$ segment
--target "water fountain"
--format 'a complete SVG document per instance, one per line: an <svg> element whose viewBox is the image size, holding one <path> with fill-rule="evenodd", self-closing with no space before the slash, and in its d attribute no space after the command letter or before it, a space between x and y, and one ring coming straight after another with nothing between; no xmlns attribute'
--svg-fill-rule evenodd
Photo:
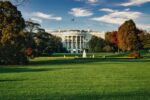
<svg viewBox="0 0 150 100"><path fill-rule="evenodd" d="M86 51L85 49L83 52L82 58L87 58Z"/></svg>

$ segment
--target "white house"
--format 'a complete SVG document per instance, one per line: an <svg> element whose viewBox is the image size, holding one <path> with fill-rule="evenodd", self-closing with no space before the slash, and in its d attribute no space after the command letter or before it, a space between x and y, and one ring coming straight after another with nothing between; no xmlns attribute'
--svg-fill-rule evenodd
<svg viewBox="0 0 150 100"><path fill-rule="evenodd" d="M82 51L86 48L88 48L87 42L88 43L92 36L93 35L103 38L104 38L104 32L99 32L93 31L87 30L89 31L81 30L57 30L59 31L54 31L50 32L51 34L57 36L57 37L61 37L62 39L63 46L71 53L79 53L84 52Z"/></svg>

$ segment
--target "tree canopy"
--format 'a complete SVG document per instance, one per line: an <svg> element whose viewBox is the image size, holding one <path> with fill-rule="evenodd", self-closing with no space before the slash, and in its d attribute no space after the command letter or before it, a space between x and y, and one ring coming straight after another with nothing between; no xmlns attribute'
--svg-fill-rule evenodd
<svg viewBox="0 0 150 100"><path fill-rule="evenodd" d="M118 40L118 47L124 51L128 51L137 50L140 48L140 42L138 38L138 31L135 24L133 20L127 20L129 21L125 21L125 23L124 23L119 27L118 32L118 36L117 34L118 38L117 36Z"/></svg>
<svg viewBox="0 0 150 100"><path fill-rule="evenodd" d="M24 53L25 41L25 34L21 31L23 30L25 26L25 22L22 16L20 11L18 11L16 6L12 5L12 3L8 1L0 1L0 33L0 57L1 55L0 62L2 64L19 64L26 63L27 61L27 59Z"/></svg>
<svg viewBox="0 0 150 100"><path fill-rule="evenodd" d="M90 52L99 52L103 51L103 46L104 48L105 43L104 39L94 36L92 36L92 37L88 44L89 44L89 48Z"/></svg>

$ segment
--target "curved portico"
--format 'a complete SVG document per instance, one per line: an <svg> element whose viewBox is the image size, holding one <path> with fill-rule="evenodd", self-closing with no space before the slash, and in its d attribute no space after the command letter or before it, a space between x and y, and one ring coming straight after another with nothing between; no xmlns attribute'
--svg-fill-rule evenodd
<svg viewBox="0 0 150 100"><path fill-rule="evenodd" d="M66 49L72 53L78 53L82 52L85 47L86 49L85 45L86 47L85 43L86 45L85 36L80 34L81 35L70 35L72 36L69 35L65 36L65 45Z"/></svg>
<svg viewBox="0 0 150 100"><path fill-rule="evenodd" d="M72 31L67 31L62 34L64 35L62 39L63 41L63 43L67 50L72 53L81 53L82 52L85 47L86 49L86 43L87 43L86 39L88 35L88 33L87 32L77 31L79 30L76 30Z"/></svg>

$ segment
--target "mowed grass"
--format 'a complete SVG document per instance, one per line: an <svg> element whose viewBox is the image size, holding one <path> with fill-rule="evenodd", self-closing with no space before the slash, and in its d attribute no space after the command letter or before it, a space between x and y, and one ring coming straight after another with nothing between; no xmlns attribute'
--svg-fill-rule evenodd
<svg viewBox="0 0 150 100"><path fill-rule="evenodd" d="M0 100L150 100L150 58L136 59L101 58L91 59L83 59L65 58L41 57L33 60L29 65L23 66L0 66Z"/></svg>

